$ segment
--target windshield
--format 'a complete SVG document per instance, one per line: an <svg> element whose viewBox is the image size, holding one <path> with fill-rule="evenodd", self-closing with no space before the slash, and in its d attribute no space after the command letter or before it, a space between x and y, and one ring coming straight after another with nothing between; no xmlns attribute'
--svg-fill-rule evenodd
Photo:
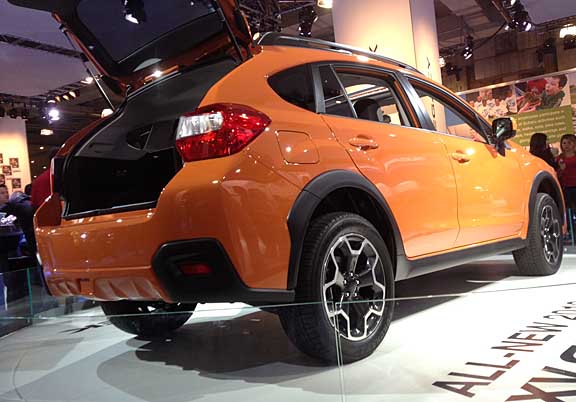
<svg viewBox="0 0 576 402"><path fill-rule="evenodd" d="M210 0L172 0L168 1L150 0L82 0L77 7L78 18L84 26L114 62L131 65L129 70L136 71L175 55L184 50L189 49L222 31L222 24ZM182 31L183 36L169 40L168 34L176 31Z"/></svg>

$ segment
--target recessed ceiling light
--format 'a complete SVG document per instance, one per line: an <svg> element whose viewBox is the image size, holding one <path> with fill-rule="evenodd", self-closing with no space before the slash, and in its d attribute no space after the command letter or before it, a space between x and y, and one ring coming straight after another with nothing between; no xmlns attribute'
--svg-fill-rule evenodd
<svg viewBox="0 0 576 402"><path fill-rule="evenodd" d="M40 146L39 148L40 150L44 150L44 146Z"/></svg>

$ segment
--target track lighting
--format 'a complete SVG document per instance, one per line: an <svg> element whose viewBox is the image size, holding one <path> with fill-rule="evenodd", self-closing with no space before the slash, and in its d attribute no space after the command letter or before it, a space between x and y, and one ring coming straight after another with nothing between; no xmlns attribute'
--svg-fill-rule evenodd
<svg viewBox="0 0 576 402"><path fill-rule="evenodd" d="M147 17L146 12L145 13L144 5L142 0L123 0L124 8L124 16L125 20L135 24L139 24L147 21Z"/></svg>
<svg viewBox="0 0 576 402"><path fill-rule="evenodd" d="M462 56L463 56L465 60L469 60L473 55L474 47L474 38L470 35L469 34L466 38L464 50L463 49Z"/></svg>
<svg viewBox="0 0 576 402"><path fill-rule="evenodd" d="M315 21L317 21L318 17L315 10L313 6L308 6L303 8L299 12L299 36L310 37L312 36L312 26Z"/></svg>
<svg viewBox="0 0 576 402"><path fill-rule="evenodd" d="M521 32L526 32L531 30L534 26L527 11L520 1L514 1L509 9L510 14L513 20L513 21L506 26L507 30L515 30Z"/></svg>

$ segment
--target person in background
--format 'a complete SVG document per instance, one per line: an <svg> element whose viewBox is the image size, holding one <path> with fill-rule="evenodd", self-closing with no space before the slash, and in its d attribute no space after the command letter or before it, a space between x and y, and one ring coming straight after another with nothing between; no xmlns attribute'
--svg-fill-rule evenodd
<svg viewBox="0 0 576 402"><path fill-rule="evenodd" d="M51 195L51 186L50 171L51 170L47 169L35 179L32 185L31 201L33 206L35 210L39 208L46 199L48 197ZM52 149L49 153L49 163L53 159L58 151L58 149Z"/></svg>
<svg viewBox="0 0 576 402"><path fill-rule="evenodd" d="M555 159L551 150L547 142L547 138L546 134L542 133L536 133L531 136L530 143L530 153L542 159L552 167L556 170L558 170L559 166Z"/></svg>
<svg viewBox="0 0 576 402"><path fill-rule="evenodd" d="M35 240L33 222L34 211L30 201L30 197L20 191L13 192L12 196L8 196L8 189L3 183L0 187L0 212L4 212L8 215L14 215L17 219L15 223L22 229L26 239L27 250L22 250L30 253L34 253L36 249L35 244Z"/></svg>
<svg viewBox="0 0 576 402"><path fill-rule="evenodd" d="M576 205L576 136L569 134L561 136L561 148L562 152L558 158L558 163L559 167L558 174L564 193L567 208L569 208L573 210Z"/></svg>
<svg viewBox="0 0 576 402"><path fill-rule="evenodd" d="M32 186L31 184L27 184L24 189L24 193L29 196L31 196Z"/></svg>

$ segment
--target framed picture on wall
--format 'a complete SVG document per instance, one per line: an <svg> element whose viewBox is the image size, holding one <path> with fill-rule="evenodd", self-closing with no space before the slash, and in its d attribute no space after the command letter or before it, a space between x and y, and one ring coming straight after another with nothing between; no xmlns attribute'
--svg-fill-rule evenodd
<svg viewBox="0 0 576 402"><path fill-rule="evenodd" d="M19 163L19 158L9 158L9 162L10 166L11 167L13 171L18 171L20 170Z"/></svg>
<svg viewBox="0 0 576 402"><path fill-rule="evenodd" d="M12 174L12 170L11 166L7 165L3 165L2 168L2 173L7 176L11 176Z"/></svg>
<svg viewBox="0 0 576 402"><path fill-rule="evenodd" d="M12 191L18 190L22 188L21 185L21 179L19 178L13 178L12 180L11 178L12 187Z"/></svg>
<svg viewBox="0 0 576 402"><path fill-rule="evenodd" d="M1 164L5 163L3 161L3 155L4 154L0 153L0 164Z"/></svg>
<svg viewBox="0 0 576 402"><path fill-rule="evenodd" d="M4 174L0 174L0 184L6 184L6 182L5 175Z"/></svg>

